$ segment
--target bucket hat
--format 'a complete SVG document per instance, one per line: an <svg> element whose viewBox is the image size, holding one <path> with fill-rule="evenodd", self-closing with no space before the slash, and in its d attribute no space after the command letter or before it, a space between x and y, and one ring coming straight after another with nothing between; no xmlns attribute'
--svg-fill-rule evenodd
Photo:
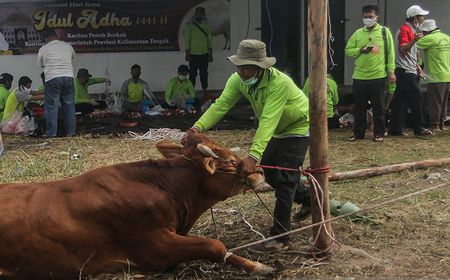
<svg viewBox="0 0 450 280"><path fill-rule="evenodd" d="M258 40L251 39L247 39L240 42L236 55L233 55L227 58L231 63L237 66L248 65L255 65L261 68L266 69L272 66L276 63L276 57L267 57L266 50L266 44Z"/></svg>

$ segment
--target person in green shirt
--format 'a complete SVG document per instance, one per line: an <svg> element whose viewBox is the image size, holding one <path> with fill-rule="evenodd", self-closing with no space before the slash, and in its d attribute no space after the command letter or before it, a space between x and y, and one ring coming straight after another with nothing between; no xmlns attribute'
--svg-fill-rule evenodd
<svg viewBox="0 0 450 280"><path fill-rule="evenodd" d="M195 112L195 108L194 108L196 92L195 91L191 81L187 77L189 70L188 65L179 65L177 73L178 73L177 77L171 78L168 83L165 92L165 100L167 107L172 108L186 109L189 112Z"/></svg>
<svg viewBox="0 0 450 280"><path fill-rule="evenodd" d="M29 102L37 100L44 100L44 92L35 91L31 90L32 80L26 76L22 76L18 82L19 87L11 91L6 103L2 121L3 131L7 133L14 133L17 131L10 131L4 126L8 126L7 122L13 117L15 112L24 113L26 106L29 112L31 108L27 106Z"/></svg>
<svg viewBox="0 0 450 280"><path fill-rule="evenodd" d="M327 108L328 128L330 129L339 127L339 116L335 114L335 107L338 103L339 101L338 88L336 83L330 73L327 77ZM304 85L303 90L306 96L309 96L309 78L307 78Z"/></svg>
<svg viewBox="0 0 450 280"><path fill-rule="evenodd" d="M102 101L97 101L90 98L88 91L88 87L92 85L103 83L110 84L110 80L106 78L92 78L92 75L88 71L88 69L80 68L77 74L77 76L74 82L75 92L75 104L76 112L80 112L83 114L87 114L92 112L96 109L106 109L106 103Z"/></svg>
<svg viewBox="0 0 450 280"><path fill-rule="evenodd" d="M367 125L366 109L367 111L369 100L372 107L374 126L374 136L373 140L377 142L383 142L383 138L385 131L385 104L386 76L390 83L394 83L396 79L394 72L395 66L395 50L392 35L388 28L382 26L377 23L379 19L379 10L377 6L373 5L367 5L362 7L362 14L364 27L358 29L352 34L347 43L345 50L346 55L355 58L355 66L353 74L354 115L355 121L353 131L353 135L349 140L354 141L360 139L364 139ZM385 57L385 42L386 40L387 57Z"/></svg>
<svg viewBox="0 0 450 280"><path fill-rule="evenodd" d="M9 95L13 80L13 76L8 73L4 73L0 75L0 121L2 120L7 99Z"/></svg>
<svg viewBox="0 0 450 280"><path fill-rule="evenodd" d="M141 72L141 65L135 64L131 67L131 71L130 73L132 77L123 82L120 92L124 99L123 107L125 111L143 111L143 103L144 99L149 99L147 100L154 101L154 97L150 90L149 86L147 82L140 78Z"/></svg>
<svg viewBox="0 0 450 280"><path fill-rule="evenodd" d="M211 128L243 97L249 101L259 121L259 126L255 133L248 156L240 162L240 176L244 177L255 172L257 161L261 161L261 165L286 167L297 170L303 163L308 146L309 136L309 112L308 99L296 85L290 77L273 67L276 61L274 57L266 57L266 46L262 41L248 39L240 42L236 55L226 58L236 66L236 72L229 78L221 95L201 117L187 133L197 133L206 131ZM271 236L291 230L291 212L293 201L303 204L303 208L310 209L310 199L308 190L299 184L299 172L274 169L265 169L266 181L275 189L276 204L274 211L275 222L270 231ZM285 248L289 237L285 237L266 243L254 250L276 250ZM306 218L307 211L302 210L294 216L300 219Z"/></svg>
<svg viewBox="0 0 450 280"><path fill-rule="evenodd" d="M447 115L448 102L450 87L450 36L442 32L437 26L435 20L430 19L425 21L418 27L425 35L416 43L418 49L424 50L425 54L425 68L428 73L427 96L427 110L430 128L438 132L444 130L444 125Z"/></svg>
<svg viewBox="0 0 450 280"><path fill-rule="evenodd" d="M191 21L187 23L184 32L184 45L186 52L185 58L189 63L190 73L189 78L195 88L197 73L199 71L201 85L203 90L207 90L208 86L208 64L213 61L212 40L212 30L207 21L205 9L204 7L197 7L195 10L194 15Z"/></svg>

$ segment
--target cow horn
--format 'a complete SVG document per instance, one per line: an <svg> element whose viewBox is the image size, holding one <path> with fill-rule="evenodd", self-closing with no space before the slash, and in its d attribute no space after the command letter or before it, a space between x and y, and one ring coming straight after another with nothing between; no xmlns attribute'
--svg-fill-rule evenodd
<svg viewBox="0 0 450 280"><path fill-rule="evenodd" d="M203 144L199 143L197 146L197 148L203 155L211 157L217 159L221 158L220 157L212 151L212 149L207 146Z"/></svg>

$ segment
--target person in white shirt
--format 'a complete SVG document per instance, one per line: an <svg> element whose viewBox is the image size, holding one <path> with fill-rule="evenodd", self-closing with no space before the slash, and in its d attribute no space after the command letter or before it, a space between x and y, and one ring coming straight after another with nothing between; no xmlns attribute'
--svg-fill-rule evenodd
<svg viewBox="0 0 450 280"><path fill-rule="evenodd" d="M75 112L74 89L74 77L72 61L75 56L75 52L71 45L58 39L56 32L52 29L48 29L43 31L43 37L47 40L47 44L40 48L38 54L38 63L40 67L44 68L45 80L45 108L46 130L46 136L51 137L56 137L58 130L58 116L59 104L61 104L62 113L65 131L64 135L73 136L76 134L76 121Z"/></svg>

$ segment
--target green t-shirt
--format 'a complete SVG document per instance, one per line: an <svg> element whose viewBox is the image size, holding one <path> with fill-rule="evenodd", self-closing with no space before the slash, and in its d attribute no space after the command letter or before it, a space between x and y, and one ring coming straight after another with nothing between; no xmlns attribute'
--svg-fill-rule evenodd
<svg viewBox="0 0 450 280"><path fill-rule="evenodd" d="M78 79L75 79L75 104L85 103L89 103L90 99L88 91L88 87L95 84L104 83L106 80L106 78L89 78L85 85L81 84Z"/></svg>
<svg viewBox="0 0 450 280"><path fill-rule="evenodd" d="M185 49L189 51L190 54L196 55L200 55L207 54L209 49L212 49L212 30L206 21L200 23L196 21L190 21L186 26L184 33L184 45ZM204 31L202 33L201 29Z"/></svg>
<svg viewBox="0 0 450 280"><path fill-rule="evenodd" d="M0 84L0 122L3 118L3 115L6 104L6 102L10 93L11 92L7 89L6 89L4 85Z"/></svg>
<svg viewBox="0 0 450 280"><path fill-rule="evenodd" d="M168 84L165 91L165 100L168 104L169 103L180 96L188 97L191 98L195 98L196 95L192 82L188 79L181 81L177 78L179 77L173 77L173 78L169 80Z"/></svg>
<svg viewBox="0 0 450 280"><path fill-rule="evenodd" d="M428 72L430 76L430 83L450 82L450 37L444 33L439 30L435 30L427 35L423 37L416 43L418 49L423 49L425 53L425 68Z"/></svg>
<svg viewBox="0 0 450 280"><path fill-rule="evenodd" d="M259 125L254 137L250 150L250 155L256 159L260 159L268 143L272 137L277 138L296 137L309 136L309 110L308 99L296 85L290 77L273 67L265 70L262 79L256 88L247 86L242 83L239 75L235 73L229 78L221 95L215 102L202 116L194 125L201 131L206 131L215 125L236 103L242 97L246 98L250 103L259 121Z"/></svg>
<svg viewBox="0 0 450 280"><path fill-rule="evenodd" d="M362 80L373 80L387 77L384 50L384 42L382 34L382 26L376 23L376 26L370 31L365 27L356 30L348 40L345 50L346 55L355 58L355 66L353 74L353 79ZM385 28L386 32L386 39L388 46L388 55L387 70L393 72L395 68L395 49L391 32L388 28ZM366 46L374 46L373 50L367 54L361 54L359 49Z"/></svg>
<svg viewBox="0 0 450 280"><path fill-rule="evenodd" d="M334 115L334 107L339 101L338 90L336 82L331 78L327 76L327 117L331 119ZM306 79L303 90L304 94L309 97L309 78Z"/></svg>
<svg viewBox="0 0 450 280"><path fill-rule="evenodd" d="M5 121L9 120L12 116L15 111L22 112L24 107L24 103L23 102L19 102L17 98L16 93L18 89L17 88L13 90L12 90L6 102L2 120Z"/></svg>

